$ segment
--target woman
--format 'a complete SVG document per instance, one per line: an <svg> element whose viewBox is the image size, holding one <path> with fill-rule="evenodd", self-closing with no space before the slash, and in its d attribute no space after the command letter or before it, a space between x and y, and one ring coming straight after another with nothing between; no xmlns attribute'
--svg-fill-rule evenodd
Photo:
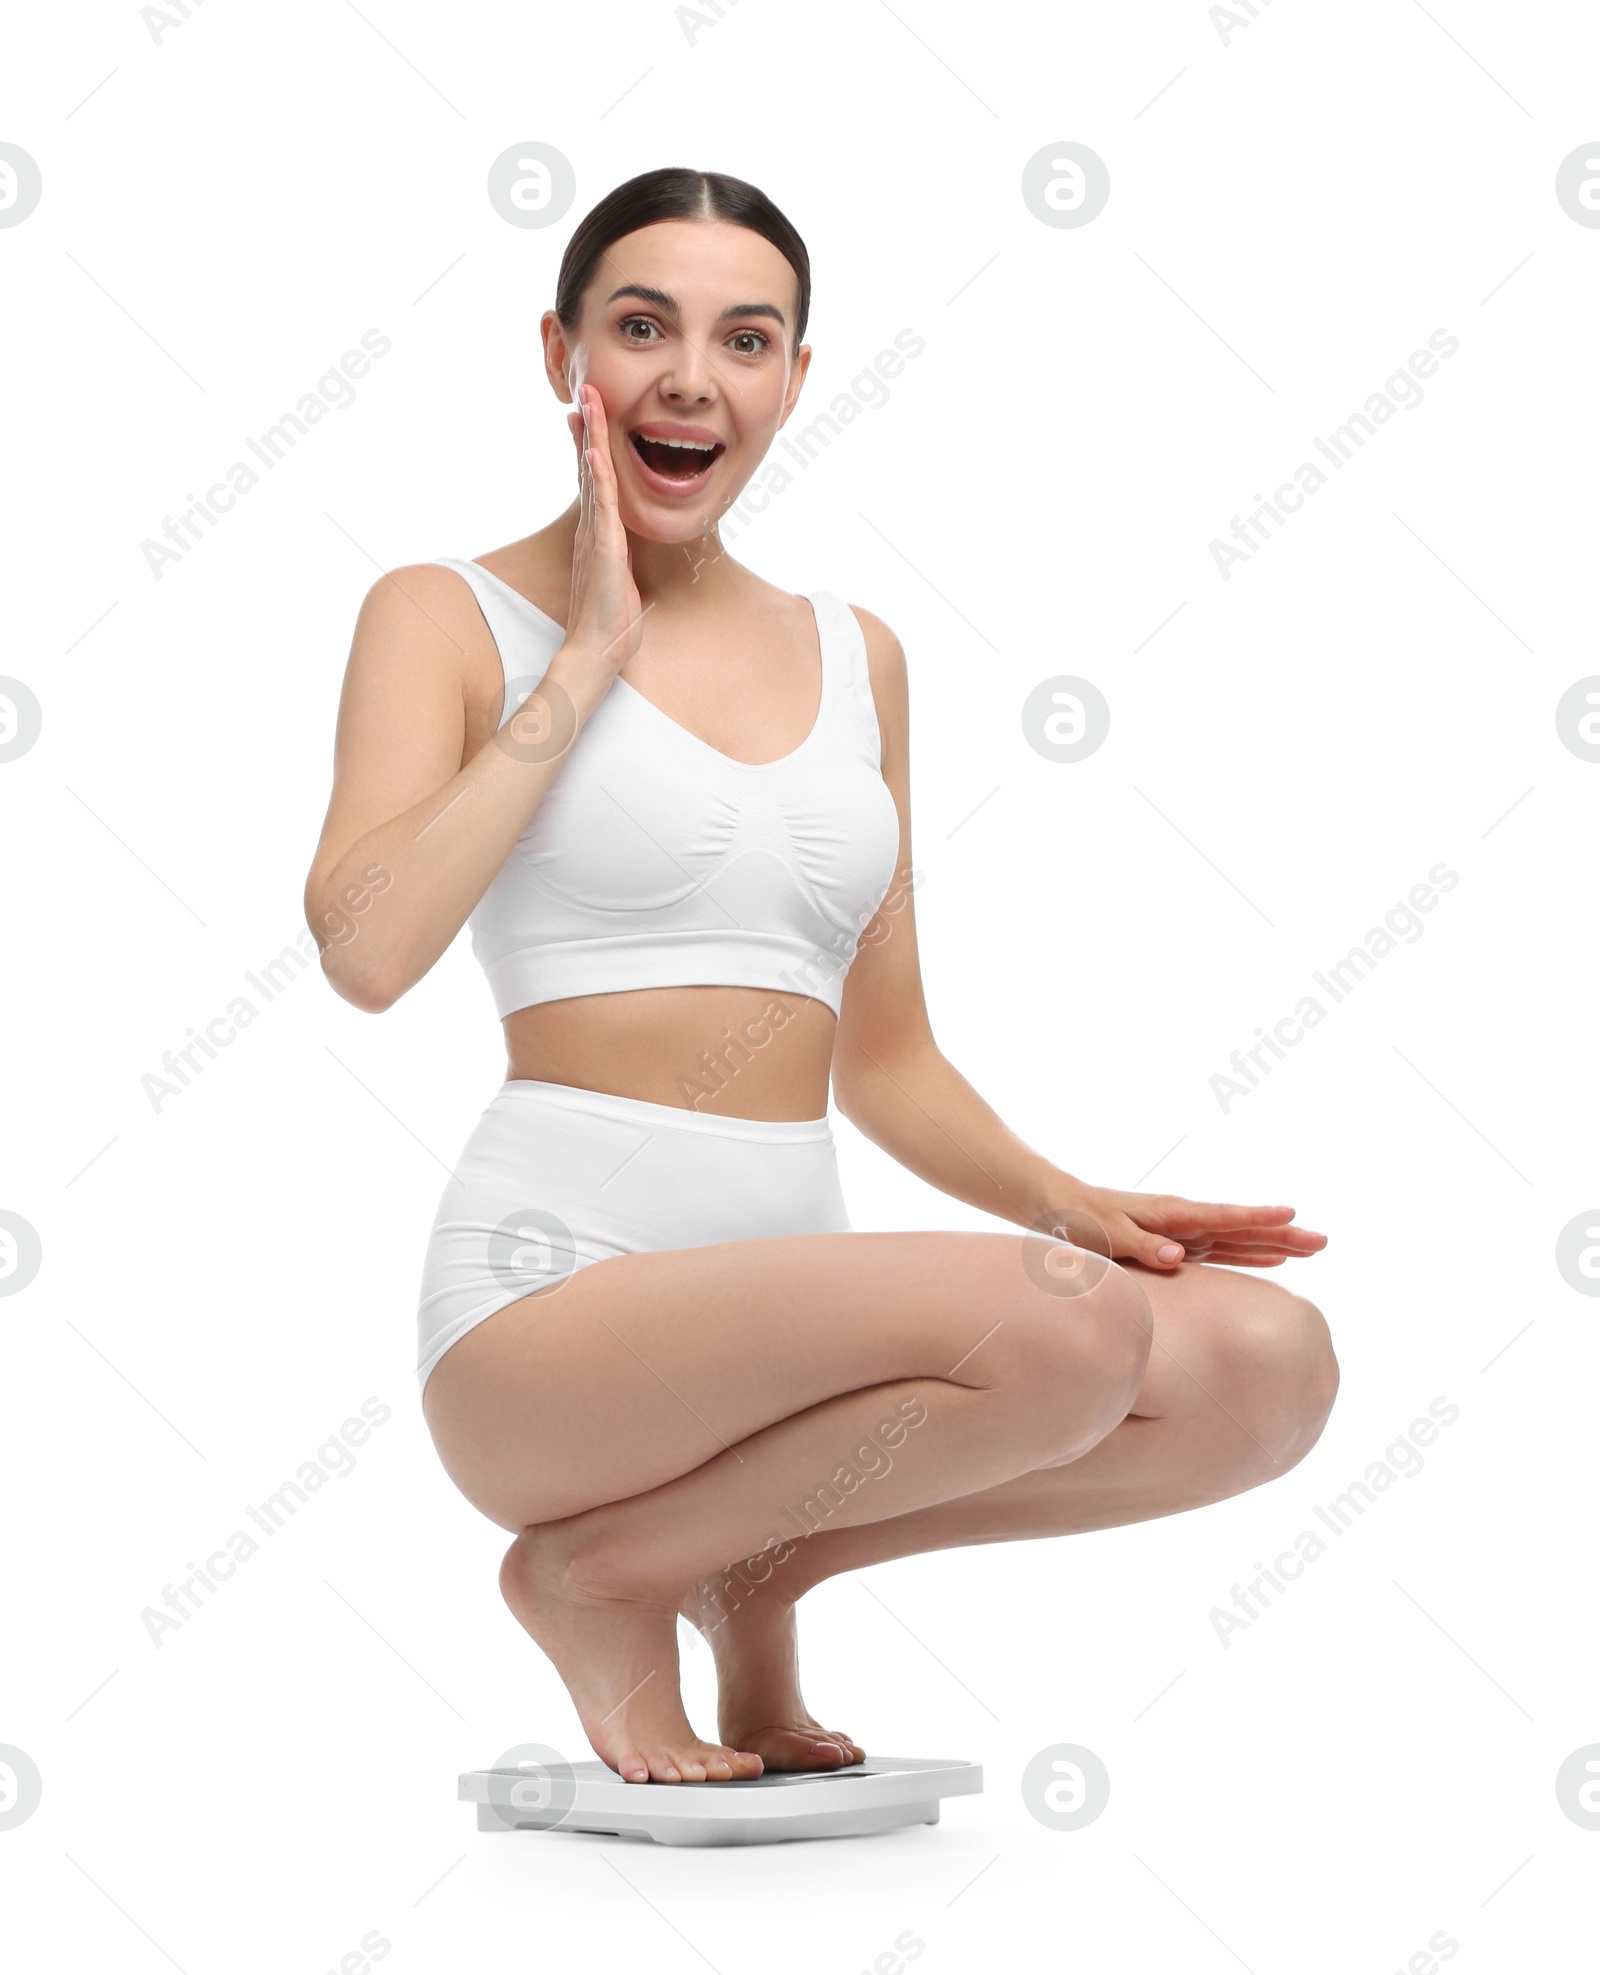
<svg viewBox="0 0 1600 1975"><path fill-rule="evenodd" d="M509 1071L444 1190L425 1262L420 1319L422 1408L444 1467L474 1506L514 1535L500 1573L506 1602L562 1675L594 1751L628 1781L699 1782L860 1763L863 1747L813 1720L798 1688L794 1604L824 1577L918 1551L1105 1527L1196 1507L1283 1473L1316 1442L1338 1384L1326 1323L1306 1299L1249 1274L1324 1246L1286 1207L1211 1205L1081 1182L1021 1142L938 1051L923 1003L912 901L906 660L887 625L825 592L791 596L724 554L716 528L798 401L808 365L809 258L790 222L751 185L676 168L643 174L604 198L573 234L542 329L546 370L577 445L578 498L544 528L482 559L406 566L373 585L359 615L340 711L335 786L305 897L320 942L325 975L358 1008L389 1008L469 924L504 1024ZM851 1230L827 1119L830 1078L839 1110L925 1181L1031 1233ZM695 1736L678 1693L678 1612L709 1636L719 1668L719 1744Z"/></svg>

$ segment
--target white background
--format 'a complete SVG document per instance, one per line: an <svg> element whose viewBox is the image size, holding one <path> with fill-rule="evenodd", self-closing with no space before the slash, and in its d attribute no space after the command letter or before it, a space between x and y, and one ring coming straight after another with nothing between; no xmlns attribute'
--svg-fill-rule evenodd
<svg viewBox="0 0 1600 1975"><path fill-rule="evenodd" d="M1600 770L1561 744L1557 700L1594 671L1595 292L1600 238L1557 204L1557 165L1596 136L1600 29L1585 9L1280 1L1225 38L1197 0L1055 14L934 4L743 5L692 31L665 5L207 4L156 40L129 0L12 20L0 128L41 165L43 202L0 242L7 363L7 671L43 703L40 743L0 771L11 951L0 1205L39 1230L41 1273L0 1309L5 1517L0 1737L39 1766L42 1804L0 1839L6 1961L20 1967L317 1975L377 1933L389 1969L867 1970L909 1929L925 1970L1045 1965L1384 1974L1446 1930L1460 1971L1575 1965L1600 1839L1561 1812L1555 1771L1600 1732L1592 1672L1595 1305L1557 1272L1557 1235L1596 1204L1592 843ZM341 1003L311 968L159 1112L141 1082L300 933L300 893L328 794L334 709L357 605L380 570L513 541L566 504L572 452L536 341L570 227L614 183L663 162L728 170L763 186L806 236L816 272L805 421L907 327L927 348L737 544L739 557L789 589L828 588L886 618L910 655L919 926L932 1020L943 1050L1034 1147L1092 1181L1294 1205L1330 1245L1282 1274L1329 1315L1344 1385L1322 1442L1289 1476L1228 1503L1122 1531L916 1557L825 1584L802 1608L808 1700L873 1751L980 1760L986 1791L895 1837L697 1854L569 1836L479 1837L455 1778L532 1739L588 1757L564 1690L497 1597L503 1538L442 1475L414 1399L416 1277L442 1174L505 1071L500 1033L464 939L381 1021ZM334 413L158 582L140 549L373 327L393 345ZM359 1458L158 1647L140 1617L371 1397L392 1409ZM1461 882L1289 1058L1225 1112L1209 1082L1443 859ZM1223 581L1208 549L1442 328L1460 350L1276 537ZM1209 1616L1441 1396L1460 1418L1270 1610L1224 1647ZM914 1179L835 1119L858 1227L998 1225ZM1109 741L1080 765L1047 762L1024 739L1022 701L1056 674L1092 679L1113 709ZM485 196L490 161L534 138L572 159L578 203L548 231L508 226ZM1091 1747L1113 1779L1106 1813L1068 1834L1030 1816L1018 1786L1030 1757L1058 1742ZM1020 196L1026 160L1067 138L1106 160L1111 200L1087 227L1044 226ZM711 1722L707 1656L685 1648L690 1713Z"/></svg>

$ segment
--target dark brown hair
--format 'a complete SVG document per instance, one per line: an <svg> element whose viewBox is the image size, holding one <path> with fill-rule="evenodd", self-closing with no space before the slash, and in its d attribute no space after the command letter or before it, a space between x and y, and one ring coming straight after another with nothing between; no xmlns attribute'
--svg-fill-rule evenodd
<svg viewBox="0 0 1600 1975"><path fill-rule="evenodd" d="M758 187L726 174L679 168L660 168L629 179L606 195L582 220L568 242L559 270L555 308L563 328L570 332L578 322L583 296L606 249L620 238L640 228L666 220L722 220L750 228L773 244L791 265L798 282L798 306L793 345L797 350L806 329L810 299L810 263L804 242L788 219Z"/></svg>

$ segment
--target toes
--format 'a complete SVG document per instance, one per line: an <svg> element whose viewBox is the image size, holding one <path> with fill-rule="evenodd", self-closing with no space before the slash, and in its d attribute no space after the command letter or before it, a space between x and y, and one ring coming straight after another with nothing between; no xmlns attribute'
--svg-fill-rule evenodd
<svg viewBox="0 0 1600 1975"><path fill-rule="evenodd" d="M763 1740L765 1754L764 1767L797 1770L833 1771L862 1759L862 1753L847 1737L830 1731L789 1726L773 1726L756 1732L751 1738Z"/></svg>
<svg viewBox="0 0 1600 1975"><path fill-rule="evenodd" d="M701 1757L708 1781L752 1780L763 1772L765 1766L761 1756L757 1752L740 1750L728 1746L714 1747Z"/></svg>
<svg viewBox="0 0 1600 1975"><path fill-rule="evenodd" d="M619 1775L627 1782L692 1783L707 1781L749 1780L762 1774L765 1766L760 1755L754 1752L704 1745L698 1752L691 1750L653 1751L648 1754L625 1757L617 1765Z"/></svg>
<svg viewBox="0 0 1600 1975"><path fill-rule="evenodd" d="M711 1773L718 1760L718 1752L704 1744L697 1747L674 1752L667 1760L677 1773L671 1780L693 1783L711 1780Z"/></svg>
<svg viewBox="0 0 1600 1975"><path fill-rule="evenodd" d="M715 1749L705 1760L710 1779L719 1781L736 1780L750 1780L762 1773L764 1766L761 1756L753 1751L742 1751L726 1745Z"/></svg>

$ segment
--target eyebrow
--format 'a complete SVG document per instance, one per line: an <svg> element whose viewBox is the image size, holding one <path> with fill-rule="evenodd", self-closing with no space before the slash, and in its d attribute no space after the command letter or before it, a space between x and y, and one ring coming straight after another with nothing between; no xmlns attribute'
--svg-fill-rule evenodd
<svg viewBox="0 0 1600 1975"><path fill-rule="evenodd" d="M636 284L627 284L615 290L606 299L606 305L622 297L634 297L650 303L675 318L681 314L677 301L664 291ZM787 328L786 319L780 309L768 303L739 303L724 308L716 319L719 323L735 318L755 316L773 319L782 327Z"/></svg>

